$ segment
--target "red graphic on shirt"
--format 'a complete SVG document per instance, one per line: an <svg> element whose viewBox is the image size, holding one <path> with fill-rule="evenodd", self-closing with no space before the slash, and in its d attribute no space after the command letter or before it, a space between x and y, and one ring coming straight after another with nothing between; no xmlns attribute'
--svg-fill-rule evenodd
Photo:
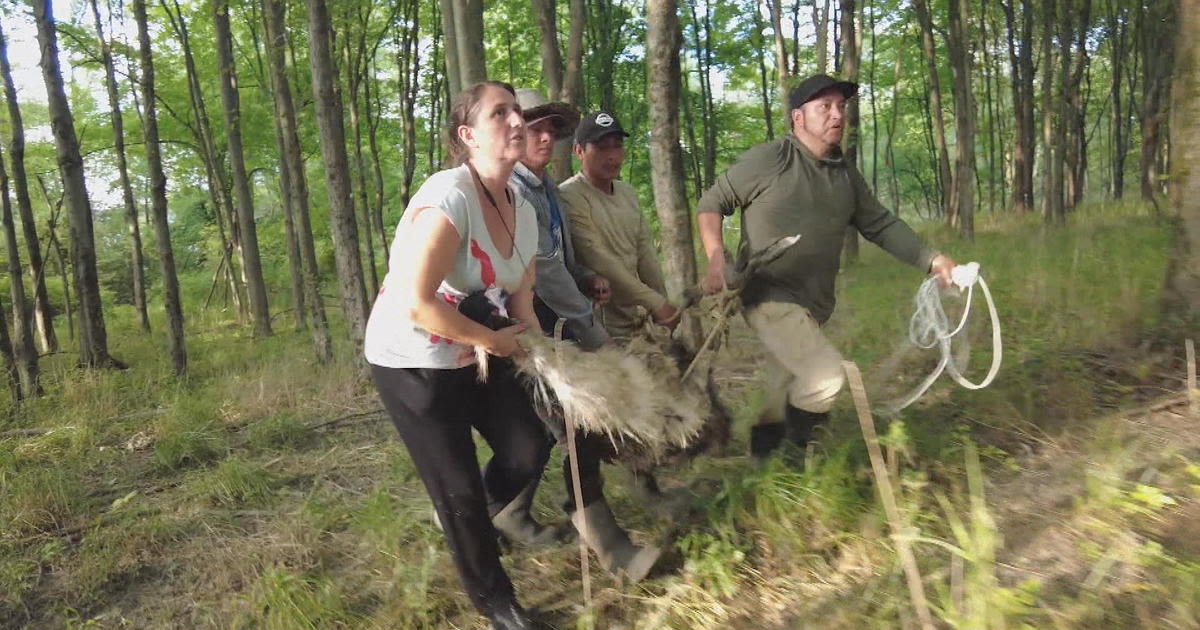
<svg viewBox="0 0 1200 630"><path fill-rule="evenodd" d="M496 278L495 269L489 256L479 245L475 239L471 239L470 246L470 254L479 261L481 268L481 281L485 288L489 288L495 286Z"/></svg>

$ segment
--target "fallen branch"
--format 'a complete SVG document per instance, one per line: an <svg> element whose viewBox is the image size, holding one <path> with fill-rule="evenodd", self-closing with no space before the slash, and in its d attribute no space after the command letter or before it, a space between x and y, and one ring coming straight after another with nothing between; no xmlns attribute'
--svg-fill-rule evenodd
<svg viewBox="0 0 1200 630"><path fill-rule="evenodd" d="M312 425L306 427L307 430L317 430L345 423L349 424L380 419L385 415L385 409L381 406L376 408L364 411L357 412L345 415L323 422Z"/></svg>

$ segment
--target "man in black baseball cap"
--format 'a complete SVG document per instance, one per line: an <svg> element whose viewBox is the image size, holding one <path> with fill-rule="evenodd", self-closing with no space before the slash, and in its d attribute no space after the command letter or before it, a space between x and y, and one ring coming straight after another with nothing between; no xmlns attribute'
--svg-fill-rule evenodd
<svg viewBox="0 0 1200 630"><path fill-rule="evenodd" d="M949 285L954 260L930 248L904 223L879 202L854 164L843 159L840 146L845 126L847 100L856 96L858 85L819 74L801 81L788 95L790 131L785 137L750 148L703 196L697 206L697 224L710 264L702 286L710 293L722 289L726 259L722 238L722 218L742 209L740 260L784 237L800 235L799 241L773 262L759 269L745 284L741 293L745 316L766 349L768 385L759 423L751 428L750 445L752 455L763 459L787 438L802 451L816 428L824 423L844 380L841 354L820 329L834 312L836 283L845 231L849 226L903 262L939 277L944 287Z"/></svg>

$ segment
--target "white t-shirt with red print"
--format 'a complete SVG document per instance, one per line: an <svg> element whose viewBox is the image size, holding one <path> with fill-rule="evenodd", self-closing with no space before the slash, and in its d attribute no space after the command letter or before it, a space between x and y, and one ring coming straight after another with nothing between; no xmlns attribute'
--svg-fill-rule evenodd
<svg viewBox="0 0 1200 630"><path fill-rule="evenodd" d="M475 364L474 348L430 333L417 326L408 316L411 295L406 295L397 274L406 229L410 231L415 208L436 208L442 211L461 237L454 265L437 290L438 295L449 304L456 305L466 296L480 290L503 290L511 294L519 288L525 271L537 248L536 212L531 205L514 192L515 224L514 228L515 244L511 257L503 257L492 241L482 213L496 211L488 200L478 195L470 169L464 166L438 172L425 181L410 201L397 227L388 272L373 306L366 330L364 353L369 363L384 367L453 369Z"/></svg>

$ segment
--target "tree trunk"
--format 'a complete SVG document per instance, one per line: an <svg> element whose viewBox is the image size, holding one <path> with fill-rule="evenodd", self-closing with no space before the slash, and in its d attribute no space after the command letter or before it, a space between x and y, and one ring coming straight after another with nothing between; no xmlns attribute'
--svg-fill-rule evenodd
<svg viewBox="0 0 1200 630"><path fill-rule="evenodd" d="M487 79L484 51L483 0L454 0L454 9L455 43L457 47L457 56L459 67L459 75L464 89L469 86Z"/></svg>
<svg viewBox="0 0 1200 630"><path fill-rule="evenodd" d="M313 92L329 202L338 281L341 292L343 309L353 349L356 364L366 367L362 357L367 311L365 289L359 255L356 221L352 204L343 124L341 96L337 89L337 70L333 60L331 22L325 0L306 0L310 40L310 61Z"/></svg>
<svg viewBox="0 0 1200 630"><path fill-rule="evenodd" d="M1163 137L1161 126L1166 116L1163 106L1170 88L1171 66L1171 11L1170 0L1151 0L1142 22L1143 61L1144 67L1143 99L1141 115L1142 141L1140 166L1142 199L1153 200L1155 193L1161 191L1159 179L1160 170L1158 163Z"/></svg>
<svg viewBox="0 0 1200 630"><path fill-rule="evenodd" d="M167 182L163 168L159 143L159 134L157 126L155 72L145 4L145 0L133 0L133 8L138 27L142 90L144 103L143 127L147 164L149 173L153 220L160 262L164 292L164 305L168 323L170 352L176 377L183 377L187 370L187 358L184 334L184 323L179 286L171 244L166 191Z"/></svg>
<svg viewBox="0 0 1200 630"><path fill-rule="evenodd" d="M949 157L945 134L945 124L941 102L940 85L932 22L926 0L912 0L912 4L916 12L922 35L922 47L926 62L928 78L929 107L933 116L932 122L934 143L936 147L939 179L938 195L948 223L954 224L953 206L949 192L952 183Z"/></svg>
<svg viewBox="0 0 1200 630"><path fill-rule="evenodd" d="M1170 196L1176 215L1172 254L1168 267L1164 303L1168 323L1185 335L1194 337L1200 326L1200 41L1191 35L1200 30L1200 0L1179 0L1177 17L1179 32L1175 39L1175 71L1171 97L1171 167L1172 182Z"/></svg>
<svg viewBox="0 0 1200 630"><path fill-rule="evenodd" d="M976 156L975 137L977 124L976 111L972 86L972 60L971 39L966 32L970 21L965 0L949 0L949 51L954 79L953 92L955 101L956 159L952 189L955 199L953 205L956 222L952 221L964 238L973 241L976 192Z"/></svg>
<svg viewBox="0 0 1200 630"><path fill-rule="evenodd" d="M1047 0L1042 6L1043 15L1041 41L1041 65L1045 70L1041 83L1043 154L1043 162L1042 166L1043 180L1042 196L1043 200L1042 212L1046 222L1052 222L1056 216L1052 201L1058 190L1053 173L1056 154L1054 127L1054 115L1055 107L1053 81L1053 49L1052 45L1056 10L1055 0Z"/></svg>
<svg viewBox="0 0 1200 630"><path fill-rule="evenodd" d="M9 114L11 139L9 145L12 168L13 185L29 264L28 270L33 290L34 321L39 344L44 353L58 352L59 347L53 324L53 311L49 301L45 280L45 263L34 217L25 162L25 142L22 118L7 53L7 38L0 26L0 74L3 78L5 98Z"/></svg>
<svg viewBox="0 0 1200 630"><path fill-rule="evenodd" d="M408 25L399 36L397 66L400 72L399 93L404 154L401 187L401 205L406 208L411 197L417 156L415 108L419 87L420 57L418 47L421 3L417 0L409 0L406 5L408 13L406 14ZM432 109L437 110L436 104Z"/></svg>
<svg viewBox="0 0 1200 630"><path fill-rule="evenodd" d="M1108 30L1107 37L1110 53L1111 80L1110 87L1111 112L1110 129L1110 195L1112 199L1121 199L1124 191L1124 181L1125 161L1128 149L1128 138L1124 135L1125 121L1129 114L1123 109L1122 95L1122 83L1128 51L1128 31L1129 9L1115 1L1109 8L1107 19Z"/></svg>
<svg viewBox="0 0 1200 630"><path fill-rule="evenodd" d="M332 346L327 319L319 287L320 272L317 261L309 211L309 198L302 149L297 129L297 119L287 72L285 53L288 42L284 16L285 4L277 0L263 0L263 12L268 62L271 77L274 108L283 148L281 155L281 169L288 174L287 183L293 205L297 244L300 254L304 300L311 314L314 349L318 363L328 363L333 359Z"/></svg>
<svg viewBox="0 0 1200 630"><path fill-rule="evenodd" d="M268 336L272 334L266 287L259 252L252 191L245 163L241 130L240 98L238 88L230 27L228 0L213 0L213 10L219 68L219 80L224 112L236 202L238 232L243 250L244 269L251 313L254 320L256 335Z"/></svg>
<svg viewBox="0 0 1200 630"><path fill-rule="evenodd" d="M379 147L378 130L382 105L377 92L373 95L371 86L375 84L374 71L364 83L364 110L368 131L368 147L371 157L375 197L371 210L372 226L379 237L385 274L390 256L390 246L383 223L383 212L385 201L385 192L382 168L382 158Z"/></svg>
<svg viewBox="0 0 1200 630"><path fill-rule="evenodd" d="M439 0L440 14L442 26L443 44L443 56L448 90L452 97L460 92L465 87L460 72L460 67L458 59L458 50L455 20L456 0Z"/></svg>
<svg viewBox="0 0 1200 630"><path fill-rule="evenodd" d="M679 53L682 39L675 1L648 0L646 10L647 92L650 120L650 161L656 211L660 221L662 246L665 261L667 289L672 299L677 300L682 296L683 290L696 282L695 252L693 248L691 218L685 193L682 157L679 141Z"/></svg>
<svg viewBox="0 0 1200 630"><path fill-rule="evenodd" d="M901 76L903 55L896 54L893 77L892 106L885 152L886 168L890 176L892 205L894 211L899 217L901 208L901 202L898 182L897 167L895 162L894 141L897 130L899 107L899 89Z"/></svg>
<svg viewBox="0 0 1200 630"><path fill-rule="evenodd" d="M1026 180L1026 147L1030 141L1024 122L1026 76L1021 56L1029 48L1031 41L1021 39L1021 54L1018 53L1016 30L1015 0L1003 1L1000 4L1005 13L1006 35L1010 71L1012 75L1010 84L1015 122L1012 152L1012 168L1013 210L1019 214L1023 214L1028 211L1031 198L1030 182Z"/></svg>
<svg viewBox="0 0 1200 630"><path fill-rule="evenodd" d="M134 304L142 330L146 332L150 332L150 325L146 302L146 293L142 244L138 220L138 214L128 173L123 126L123 119L119 101L119 95L110 43L104 33L97 0L89 0L100 49L101 59L105 74L105 82L109 103L116 162L125 210L127 230L129 234L131 251L131 264Z"/></svg>
<svg viewBox="0 0 1200 630"><path fill-rule="evenodd" d="M767 0L773 35L778 88L779 102L784 104L786 116L786 110L790 78L790 67L788 61L788 54L785 36L782 29L782 13L781 0Z"/></svg>
<svg viewBox="0 0 1200 630"><path fill-rule="evenodd" d="M768 141L773 140L775 135L773 125L775 119L772 109L770 96L771 92L764 50L765 44L763 33L765 26L762 20L760 9L762 5L761 0L756 0L755 10L753 14L753 24L754 34L753 43L757 58L759 69L759 75L760 81L759 86L762 108ZM685 109L688 104L684 103Z"/></svg>
<svg viewBox="0 0 1200 630"><path fill-rule="evenodd" d="M13 310L13 333L10 341L7 331L7 323L0 319L0 326L4 331L5 354L9 359L16 385L13 390L14 402L42 395L37 351L34 342L32 309L26 295L19 251L18 240L9 193L7 172L2 154L0 154L0 210L4 231L4 240L7 252L7 264L10 280L10 294ZM0 318L4 310L0 306Z"/></svg>
<svg viewBox="0 0 1200 630"><path fill-rule="evenodd" d="M547 85L547 100L554 101L563 98L563 62L558 43L556 0L531 0L532 7L538 21L539 30L541 37L540 42L541 58L543 74Z"/></svg>
<svg viewBox="0 0 1200 630"><path fill-rule="evenodd" d="M244 298L244 285L238 272L233 265L235 251L240 262L242 249L238 243L235 232L236 223L226 184L224 169L217 150L198 73L190 44L189 32L181 9L176 1L172 0L173 9L162 0L161 5L166 13L170 24L178 39L183 53L189 92L189 103L197 123L192 129L204 163L210 199L214 207L221 244L221 254L227 279L239 322L244 322L248 315ZM226 220L229 227L227 235Z"/></svg>
<svg viewBox="0 0 1200 630"><path fill-rule="evenodd" d="M342 39L345 53L349 108L349 117L351 141L356 178L353 183L357 194L358 205L362 212L363 229L362 234L362 243L364 254L364 263L370 283L367 300L368 308L379 288L379 282L373 242L371 212L368 198L369 194L366 175L367 170L363 156L361 136L362 132L359 99L364 70L362 60L365 49L365 31L362 39L355 43L359 48L357 54L351 52L352 40L346 33Z"/></svg>
<svg viewBox="0 0 1200 630"><path fill-rule="evenodd" d="M841 30L840 35L842 55L842 76L848 81L857 82L860 54L856 32L856 0L839 0L841 19ZM860 137L859 99L855 98L848 102L846 108L846 127L842 143L844 159L850 168L857 168ZM844 234L843 257L848 264L857 261L859 250L859 239L857 229L850 225Z"/></svg>
<svg viewBox="0 0 1200 630"><path fill-rule="evenodd" d="M56 27L49 0L37 0L33 4L41 56L40 64L48 98L51 126L54 138L71 234L71 257L77 296L80 302L80 365L91 368L125 367L109 355L98 280L92 210L85 183L85 173L68 101L64 88L59 64Z"/></svg>
<svg viewBox="0 0 1200 630"><path fill-rule="evenodd" d="M0 356L3 360L3 367L5 374L14 408L22 401L21 382L16 367L16 360L12 343L9 335L7 322L3 312L3 304L0 300Z"/></svg>
<svg viewBox="0 0 1200 630"><path fill-rule="evenodd" d="M563 93L560 97L573 106L582 108L583 100L583 65L584 31L587 21L585 0L569 0L569 10L570 26L566 64L563 86Z"/></svg>
<svg viewBox="0 0 1200 630"><path fill-rule="evenodd" d="M1074 30L1074 13L1073 0L1058 0L1058 9L1059 39L1060 47L1058 60L1060 64L1058 78L1059 87L1052 106L1056 113L1057 123L1053 129L1053 150L1049 169L1051 181L1046 192L1048 200L1047 223L1065 224L1065 180L1067 153L1067 129L1070 124L1069 104L1071 48Z"/></svg>
<svg viewBox="0 0 1200 630"><path fill-rule="evenodd" d="M828 72L828 39L829 17L829 0L813 0L813 18L815 34L816 70L820 75Z"/></svg>
<svg viewBox="0 0 1200 630"><path fill-rule="evenodd" d="M1067 118L1063 121L1067 139L1065 150L1065 163L1066 171L1065 180L1064 211L1070 211L1082 200L1086 165L1086 108L1081 87L1088 64L1086 40L1091 18L1091 0L1078 0L1080 4L1072 11L1078 15L1078 23L1070 33L1064 33L1065 38L1062 44L1065 55L1074 47L1074 69L1070 71L1065 98L1066 104L1065 111Z"/></svg>

